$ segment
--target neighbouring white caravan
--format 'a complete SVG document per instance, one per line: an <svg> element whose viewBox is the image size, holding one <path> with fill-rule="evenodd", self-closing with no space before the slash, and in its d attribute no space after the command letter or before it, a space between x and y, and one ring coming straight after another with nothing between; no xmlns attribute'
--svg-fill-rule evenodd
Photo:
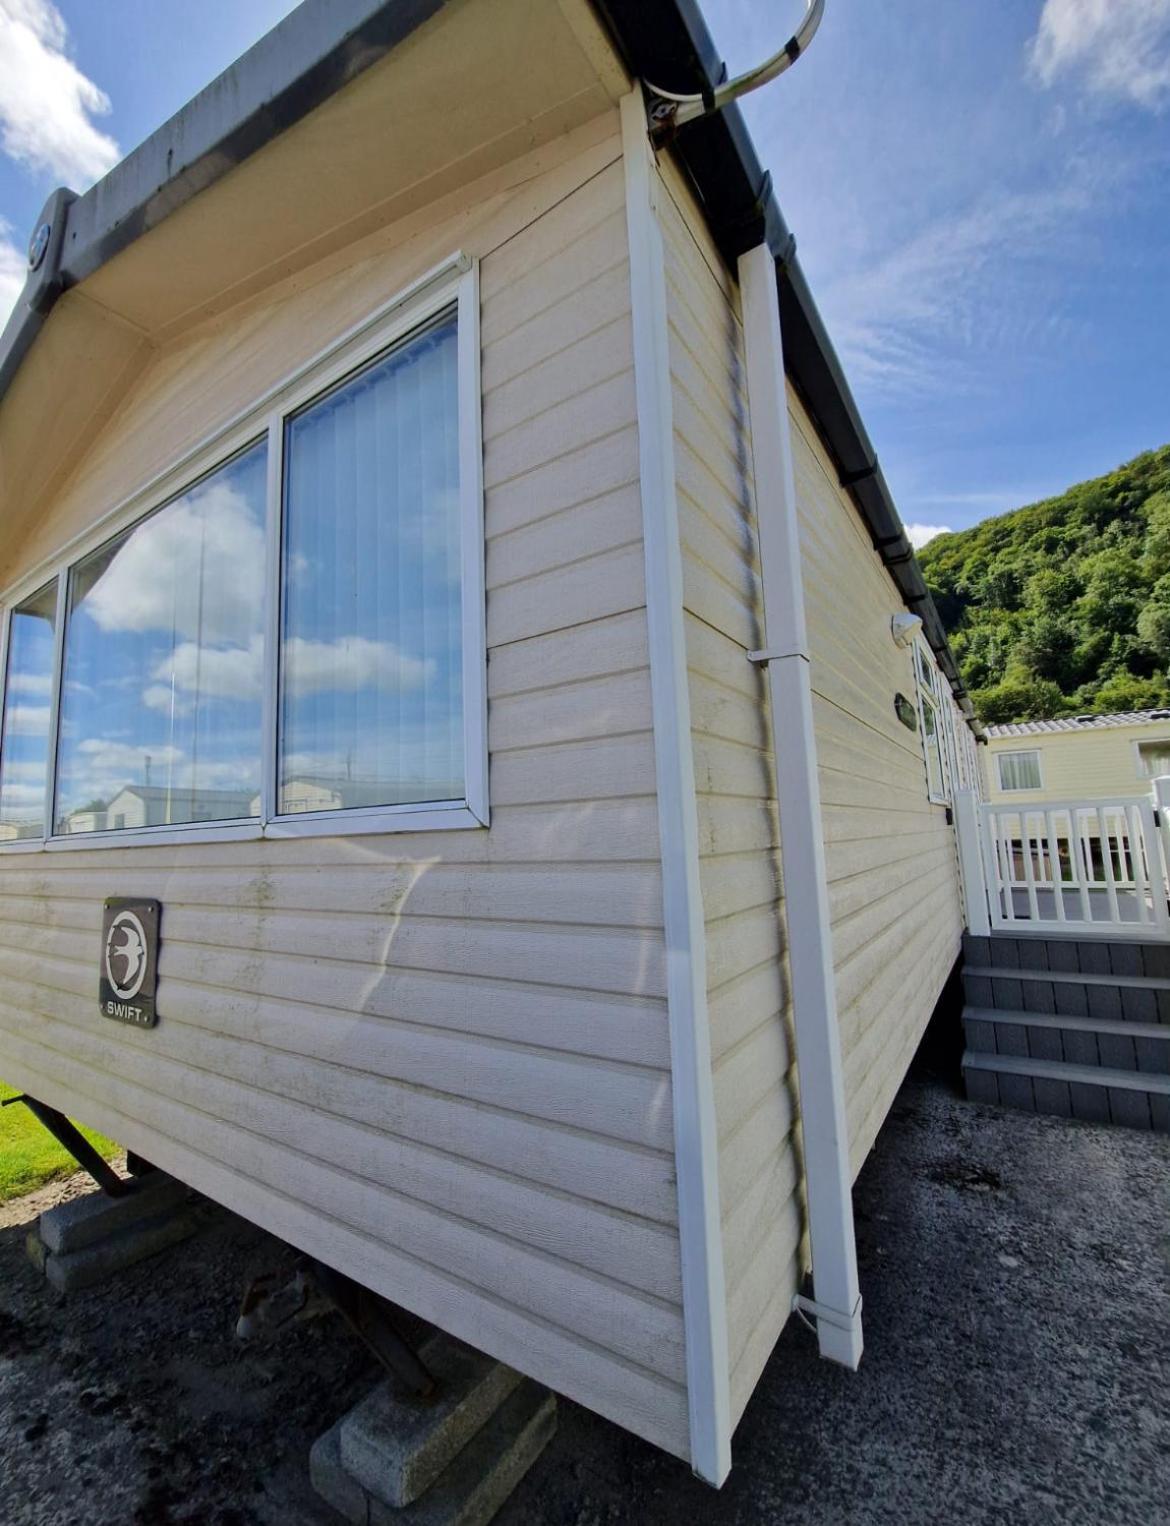
<svg viewBox="0 0 1170 1526"><path fill-rule="evenodd" d="M652 145L638 78L689 91L718 77L709 37L685 0L472 0L459 4L310 0L85 196L54 196L38 229L26 292L0 344L0 557L6 681L0 753L0 1074L361 1282L666 1449L718 1484L729 1470L732 1433L812 1263L810 1310L824 1354L855 1366L862 1336L848 1195L957 957L963 920L949 800L978 781L969 711L939 624L738 111L730 107ZM161 904L157 1027L112 1022L96 999L105 901Z"/></svg>

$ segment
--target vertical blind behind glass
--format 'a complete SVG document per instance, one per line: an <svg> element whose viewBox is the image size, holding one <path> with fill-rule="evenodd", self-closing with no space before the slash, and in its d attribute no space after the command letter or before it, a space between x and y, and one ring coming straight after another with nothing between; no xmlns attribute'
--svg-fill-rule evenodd
<svg viewBox="0 0 1170 1526"><path fill-rule="evenodd" d="M999 754L998 761L1001 788L1006 791L1039 788L1041 781L1038 754L1033 751Z"/></svg>
<svg viewBox="0 0 1170 1526"><path fill-rule="evenodd" d="M456 319L452 312L290 419L286 426L278 811L285 813L464 799L461 590Z"/></svg>

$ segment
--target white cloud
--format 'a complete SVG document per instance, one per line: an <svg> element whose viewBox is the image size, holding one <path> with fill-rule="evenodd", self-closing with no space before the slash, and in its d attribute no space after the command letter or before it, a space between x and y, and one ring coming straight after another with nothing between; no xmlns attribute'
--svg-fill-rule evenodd
<svg viewBox="0 0 1170 1526"><path fill-rule="evenodd" d="M0 0L0 141L6 154L34 171L46 173L83 189L106 173L121 157L117 142L97 128L91 118L109 113L111 103L103 91L82 73L66 55L67 30L62 17L50 0Z"/></svg>
<svg viewBox="0 0 1170 1526"><path fill-rule="evenodd" d="M8 679L8 688L10 692L27 694L46 699L51 693L53 685L52 675L43 673L21 672L12 672Z"/></svg>
<svg viewBox="0 0 1170 1526"><path fill-rule="evenodd" d="M1028 301L1028 259L1047 259L1055 246L1067 257L1080 235L1079 219L1093 204L1101 182L1092 170L1072 166L1063 181L1047 187L1000 193L963 210L933 217L914 234L827 285L824 304L830 330L851 371L868 381L921 391L943 385L954 388L957 378L946 346L969 352L981 346L1006 352L1008 345L1027 354L1052 318L1043 304ZM1011 292L999 281L997 306L988 300L989 284L1011 272Z"/></svg>
<svg viewBox="0 0 1170 1526"><path fill-rule="evenodd" d="M1065 75L1081 80L1091 92L1156 110L1170 102L1170 7L1165 0L1045 0L1037 32L1029 48L1030 69L1043 85L1050 86Z"/></svg>
<svg viewBox="0 0 1170 1526"><path fill-rule="evenodd" d="M915 549L919 549L938 536L950 532L950 526L921 523L909 523L904 526L908 538Z"/></svg>
<svg viewBox="0 0 1170 1526"><path fill-rule="evenodd" d="M48 735L50 711L48 706L31 706L18 704L7 707L5 714L6 729L12 734L38 736Z"/></svg>
<svg viewBox="0 0 1170 1526"><path fill-rule="evenodd" d="M434 673L434 661L409 656L391 643L346 635L330 642L294 637L283 643L283 660L287 687L295 697L326 691L353 693L367 688L400 693L417 688ZM179 713L187 706L183 696L223 697L255 701L261 698L264 674L262 637L254 636L247 646L212 647L191 641L181 643L151 671L153 682L143 693L143 702L150 708L169 713L175 694Z"/></svg>
<svg viewBox="0 0 1170 1526"><path fill-rule="evenodd" d="M78 743L76 752L86 760L87 772L123 774L127 773L137 776L148 754L153 764L161 767L182 761L183 754L180 749L170 746L139 746L101 738L85 738Z"/></svg>
<svg viewBox="0 0 1170 1526"><path fill-rule="evenodd" d="M262 602L265 555L264 531L242 494L221 480L196 489L135 530L86 596L85 608L103 631L162 631L206 643L247 645L257 627Z"/></svg>
<svg viewBox="0 0 1170 1526"><path fill-rule="evenodd" d="M0 329L2 329L15 305L24 285L27 267L26 255L13 239L11 227L4 219L0 218Z"/></svg>
<svg viewBox="0 0 1170 1526"><path fill-rule="evenodd" d="M330 643L294 637L284 643L285 674L292 691L297 696L332 690L355 691L369 687L394 692L417 688L434 672L434 663L429 659L419 659L402 652L392 643L348 635Z"/></svg>

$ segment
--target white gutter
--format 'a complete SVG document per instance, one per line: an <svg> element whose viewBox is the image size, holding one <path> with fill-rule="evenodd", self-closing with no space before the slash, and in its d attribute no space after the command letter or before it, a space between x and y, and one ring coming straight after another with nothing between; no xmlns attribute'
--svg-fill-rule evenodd
<svg viewBox="0 0 1170 1526"><path fill-rule="evenodd" d="M851 1177L830 926L798 524L779 312L776 260L765 243L740 256L738 271L742 297L765 628L764 648L748 657L766 668L771 712L803 1139L814 1299L796 1298L794 1307L815 1317L820 1354L856 1370L862 1353L861 1309L851 1197Z"/></svg>
<svg viewBox="0 0 1170 1526"><path fill-rule="evenodd" d="M731 1465L730 1387L726 1295L718 1177L718 1147L708 1014L705 930L699 873L698 827L685 644L682 559L676 486L664 250L655 201L659 183L648 140L642 91L638 85L620 101L630 266L631 315L645 565L646 602L662 876L668 1011L691 1466L700 1477L719 1487Z"/></svg>

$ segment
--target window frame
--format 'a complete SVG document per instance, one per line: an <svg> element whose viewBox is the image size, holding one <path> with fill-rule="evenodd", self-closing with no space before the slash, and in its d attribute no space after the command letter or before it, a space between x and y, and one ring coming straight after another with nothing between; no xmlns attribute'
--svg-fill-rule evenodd
<svg viewBox="0 0 1170 1526"><path fill-rule="evenodd" d="M952 737L948 735L951 708L949 697L941 694L932 660L923 642L915 640L912 653L921 750L926 777L927 799L932 804L947 806L952 805L954 785L952 774ZM931 708L938 740L937 749L941 775L942 793L935 793L932 788L925 711L927 703Z"/></svg>
<svg viewBox="0 0 1170 1526"><path fill-rule="evenodd" d="M1003 749L995 753L996 765L996 785L1000 792L1006 794L1016 794L1032 792L1043 789L1043 767L1040 747L1030 748ZM1019 786L1008 786L1004 784L1000 759L1018 756L1031 756L1035 758L1038 780L1037 785Z"/></svg>
<svg viewBox="0 0 1170 1526"><path fill-rule="evenodd" d="M44 836L0 842L0 852L67 851L141 845L482 828L490 824L488 785L486 611L478 261L459 251L420 277L298 367L254 402L0 594L0 707L7 705L8 646L12 611L26 598L57 577L55 648L49 723ZM285 425L289 417L399 345L448 310L456 315L464 768L464 799L284 814L277 812L278 676L282 599ZM56 831L57 762L69 579L72 569L98 548L151 516L245 450L265 440L267 447L264 590L264 657L260 752L260 816L212 823L197 822L69 834Z"/></svg>
<svg viewBox="0 0 1170 1526"><path fill-rule="evenodd" d="M1136 776L1141 782L1152 783L1157 776L1145 772L1142 748L1146 746L1159 746L1170 751L1170 737L1133 738L1132 744L1135 764Z"/></svg>

